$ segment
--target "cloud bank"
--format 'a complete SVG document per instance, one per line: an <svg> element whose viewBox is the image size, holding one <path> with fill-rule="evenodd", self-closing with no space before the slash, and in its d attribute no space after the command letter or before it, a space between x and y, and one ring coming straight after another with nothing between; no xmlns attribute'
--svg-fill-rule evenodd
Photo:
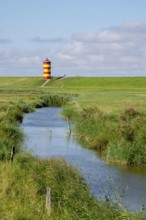
<svg viewBox="0 0 146 220"><path fill-rule="evenodd" d="M115 74L117 73L122 75L122 73L129 74L146 74L146 24L136 23L126 23L116 27L112 27L106 30L103 30L99 32L77 33L72 35L72 41L63 48L56 53L57 59L65 65L70 66L76 71L83 72L86 74L96 74L105 73Z"/></svg>
<svg viewBox="0 0 146 220"><path fill-rule="evenodd" d="M1 38L0 36L0 44L8 44L13 42L9 39L7 38Z"/></svg>
<svg viewBox="0 0 146 220"><path fill-rule="evenodd" d="M78 33L72 34L71 38L66 41L62 37L54 38L48 38L44 39L40 37L35 37L30 40L34 42L39 45L37 50L28 50L24 51L18 50L6 50L0 51L0 73L5 70L4 67L6 62L8 62L12 69L17 73L19 69L23 69L24 75L27 70L27 74L34 74L38 75L41 74L41 66L43 61L47 56L52 62L52 73L55 75L67 74L69 76L83 75L102 76L111 75L109 76L128 75L126 76L138 75L136 76L144 75L146 76L146 23L131 22L121 24L118 26L114 26L107 29L96 32ZM45 50L39 47L40 43L44 43L46 45ZM53 48L54 43L59 43L62 45L57 48ZM0 37L0 43L3 41ZM52 43L52 47L50 47L50 43Z"/></svg>
<svg viewBox="0 0 146 220"><path fill-rule="evenodd" d="M61 43L66 42L66 39L60 37L52 38L47 38L35 37L29 40L35 43Z"/></svg>

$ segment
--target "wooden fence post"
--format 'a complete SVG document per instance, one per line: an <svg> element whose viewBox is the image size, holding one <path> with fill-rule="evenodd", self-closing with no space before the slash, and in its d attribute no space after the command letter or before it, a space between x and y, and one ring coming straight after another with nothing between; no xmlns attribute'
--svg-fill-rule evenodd
<svg viewBox="0 0 146 220"><path fill-rule="evenodd" d="M14 157L15 153L15 147L13 146L10 153L10 163L13 162Z"/></svg>
<svg viewBox="0 0 146 220"><path fill-rule="evenodd" d="M68 125L69 135L70 137L71 133L71 127L69 118L67 118Z"/></svg>
<svg viewBox="0 0 146 220"><path fill-rule="evenodd" d="M51 189L49 188L47 188L46 197L46 205L47 213L50 217L51 211Z"/></svg>

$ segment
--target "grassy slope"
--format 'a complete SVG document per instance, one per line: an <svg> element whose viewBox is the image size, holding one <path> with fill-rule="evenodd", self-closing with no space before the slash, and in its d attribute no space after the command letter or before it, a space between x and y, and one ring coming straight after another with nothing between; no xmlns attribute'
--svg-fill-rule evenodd
<svg viewBox="0 0 146 220"><path fill-rule="evenodd" d="M49 82L45 89L51 89L51 87L55 88L59 91L62 84L65 86L61 90L66 91L68 90L76 92L76 88L79 91L94 91L98 89L101 90L136 90L141 91L145 90L146 92L146 77L71 77L69 78L64 78L60 80L54 80L51 82ZM41 90L40 87L44 81L41 77L0 77L0 89L37 89Z"/></svg>
<svg viewBox="0 0 146 220"><path fill-rule="evenodd" d="M37 96L38 93L46 93L50 92L79 94L79 98L75 101L83 107L87 107L96 104L101 110L105 111L109 111L123 109L128 106L139 106L139 108L144 109L146 100L146 77L85 77L76 77L64 78L60 80L53 80L46 85L45 87L41 87L44 81L41 77L0 77L0 102L4 102L10 100L22 98L26 100L30 100L31 98ZM11 90L11 95L9 94ZM33 94L36 93L36 95Z"/></svg>
<svg viewBox="0 0 146 220"><path fill-rule="evenodd" d="M5 89L13 90L22 89L37 89L41 84L42 82L43 84L43 79L39 77L0 77L0 90L2 89L6 90Z"/></svg>
<svg viewBox="0 0 146 220"><path fill-rule="evenodd" d="M69 89L74 90L79 89L79 91L85 90L86 91L95 91L99 89L100 90L123 90L124 89L128 90L135 89L139 90L144 89L146 90L146 78L144 77L71 77L73 78L67 78L60 80L68 90Z"/></svg>
<svg viewBox="0 0 146 220"><path fill-rule="evenodd" d="M81 94L80 95L78 99L78 101L82 107L87 107L92 105L95 104L102 110L106 111L110 111L114 109L119 109L123 108L123 109L127 106L137 106L137 105L141 108L145 107L146 95L146 78L142 77L136 77L132 78L128 77L122 78L110 77L112 78L69 78L62 80L64 87L61 89L65 91L70 91Z"/></svg>

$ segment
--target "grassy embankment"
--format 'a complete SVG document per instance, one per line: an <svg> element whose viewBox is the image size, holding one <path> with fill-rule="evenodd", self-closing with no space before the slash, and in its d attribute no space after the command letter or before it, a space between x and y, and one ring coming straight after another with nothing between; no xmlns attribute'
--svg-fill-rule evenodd
<svg viewBox="0 0 146 220"><path fill-rule="evenodd" d="M79 117L74 117L76 124L76 137L88 147L99 150L106 160L113 163L125 164L142 165L146 165L145 144L145 118L146 110L145 112L146 102L146 77L120 77L90 78L86 77L64 78L60 80L53 80L44 87L41 87L43 80L41 77L2 77L0 85L1 94L0 97L0 102L6 103L15 99L20 98L24 100L29 104L30 102L34 101L40 96L47 93L60 94L68 93L78 95L78 97L74 98L70 104L71 107L67 107L65 114L70 114L66 118L72 118L75 113Z"/></svg>
<svg viewBox="0 0 146 220"><path fill-rule="evenodd" d="M146 166L146 140L145 136L146 124L146 77L136 77L132 78L128 78L79 78L67 79L63 81L64 85L64 90L68 90L73 91L73 87L78 91L79 97L75 100L73 100L71 105L65 108L63 113L68 120L72 118L75 122L75 131L77 139L83 143L86 146L93 149L98 150L106 161L123 165L131 165ZM74 104L74 110L72 107Z"/></svg>
<svg viewBox="0 0 146 220"><path fill-rule="evenodd" d="M101 100L100 93L107 95L108 98L111 97L110 102L111 104L110 111L106 109L103 113L112 112L120 112L120 100L114 96L111 95L116 91L119 96L123 97L124 103L128 104L129 96L124 98L124 94L130 93L130 99L133 106L137 106L137 100L140 108L143 109L144 105L144 94L145 88L135 87L132 85L126 88L118 88L112 81L110 84L110 79L70 79L68 78L61 81L56 81L52 82L45 87L41 89L42 79L40 78L31 78L25 78L0 78L0 101L1 105L0 114L0 135L4 140L1 144L1 163L0 167L1 171L0 180L1 178L0 191L0 219L49 219L45 211L45 200L46 188L50 187L52 191L52 213L50 219L145 219L141 214L135 214L133 215L124 210L119 210L115 208L108 202L106 203L98 202L90 196L88 188L76 170L69 166L63 161L49 160L49 161L37 159L20 151L21 142L23 139L23 135L17 126L17 122L21 121L23 117L23 112L27 112L32 111L35 107L48 106L51 98L47 99L46 93L50 92L54 94L54 92L61 94L66 93L79 94L80 96L71 102L65 111L66 111L66 117L72 117L73 109L69 107L74 105L75 111L80 113L79 119L85 116L90 119L89 110L82 109L82 107L87 107L91 105L99 105L101 111L109 104ZM9 154L10 150L15 143L17 155L14 159L13 163L9 164ZM96 110L93 115L98 117L100 111L95 108L92 108ZM133 97L134 94L142 99L140 102ZM109 82L109 87L106 91L106 83L102 83L105 81ZM52 100L54 106L54 99L55 99L56 106L58 102L54 97ZM111 86L111 91L109 91Z"/></svg>
<svg viewBox="0 0 146 220"><path fill-rule="evenodd" d="M82 143L89 148L97 150L106 161L112 163L117 163L121 165L131 165L146 166L146 138L145 134L146 128L146 114L138 111L133 108L129 108L127 109L119 115L114 113L106 114L100 111L95 107L86 109L83 109L79 114L75 120L75 128L76 138Z"/></svg>

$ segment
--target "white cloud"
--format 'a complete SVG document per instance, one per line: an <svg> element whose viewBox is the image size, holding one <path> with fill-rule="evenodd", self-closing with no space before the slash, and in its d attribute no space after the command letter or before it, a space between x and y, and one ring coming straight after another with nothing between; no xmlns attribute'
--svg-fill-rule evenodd
<svg viewBox="0 0 146 220"><path fill-rule="evenodd" d="M35 37L29 40L36 43L62 43L66 42L66 39L60 37L52 38L47 38Z"/></svg>
<svg viewBox="0 0 146 220"><path fill-rule="evenodd" d="M112 27L111 29L112 31L112 29L116 31L116 30L121 32L125 32L128 33L128 31L131 35L132 31L134 34L134 32L138 33L136 32L141 33L146 33L146 25L145 23L135 22L128 22L124 23L116 27Z"/></svg>
<svg viewBox="0 0 146 220"><path fill-rule="evenodd" d="M6 62L10 66L12 71L19 75L19 68L25 74L36 75L41 75L42 69L42 64L43 60L47 57L52 61L52 73L55 75L60 75L64 74L71 75L103 75L113 75L117 74L122 75L122 74L133 75L146 75L146 24L133 22L128 22L130 23L125 23L118 26L112 27L106 30L102 30L97 32L79 33L74 33L71 37L71 39L65 42L57 49L52 45L51 49L45 49L41 48L36 50L26 50L24 51L8 49L0 52L0 75L5 65L5 72L7 67ZM51 39L40 39L42 38L35 39L34 37L34 41L42 42L51 43ZM62 38L55 38L58 43ZM52 42L55 41L52 38Z"/></svg>
<svg viewBox="0 0 146 220"><path fill-rule="evenodd" d="M1 38L0 36L0 44L7 44L12 43L11 39L5 38Z"/></svg>
<svg viewBox="0 0 146 220"><path fill-rule="evenodd" d="M72 37L73 40L81 42L86 42L91 43L102 42L100 43L105 42L119 41L121 40L121 36L118 33L110 31L111 30L106 30L96 33L93 32L80 34L73 34Z"/></svg>
<svg viewBox="0 0 146 220"><path fill-rule="evenodd" d="M31 64L35 65L33 64L38 65L40 62L40 57L38 56L29 57L27 56L23 56L19 58L18 59L18 64L23 66L26 65L33 65Z"/></svg>
<svg viewBox="0 0 146 220"><path fill-rule="evenodd" d="M49 50L45 50L45 51L40 49L38 50L26 50L24 51L12 49L6 49L0 52L0 76L5 75L28 75L41 75L42 73L42 63L49 53Z"/></svg>
<svg viewBox="0 0 146 220"><path fill-rule="evenodd" d="M72 41L61 49L56 55L57 57L56 59L60 61L62 68L65 68L65 62L68 62L66 69L69 72L71 72L68 67L69 67L69 61L72 68L72 73L79 70L85 74L89 73L100 74L100 70L104 70L106 72L113 71L113 75L117 70L117 73L121 73L126 72L128 75L136 73L139 75L144 74L146 75L146 24L132 22L128 23L122 24L116 27L112 27L106 30L103 30L96 33L92 32L88 33L77 33L72 35ZM60 57L58 57L58 54L62 54L64 59L60 60ZM71 57L72 59L69 60L65 59L66 55Z"/></svg>

